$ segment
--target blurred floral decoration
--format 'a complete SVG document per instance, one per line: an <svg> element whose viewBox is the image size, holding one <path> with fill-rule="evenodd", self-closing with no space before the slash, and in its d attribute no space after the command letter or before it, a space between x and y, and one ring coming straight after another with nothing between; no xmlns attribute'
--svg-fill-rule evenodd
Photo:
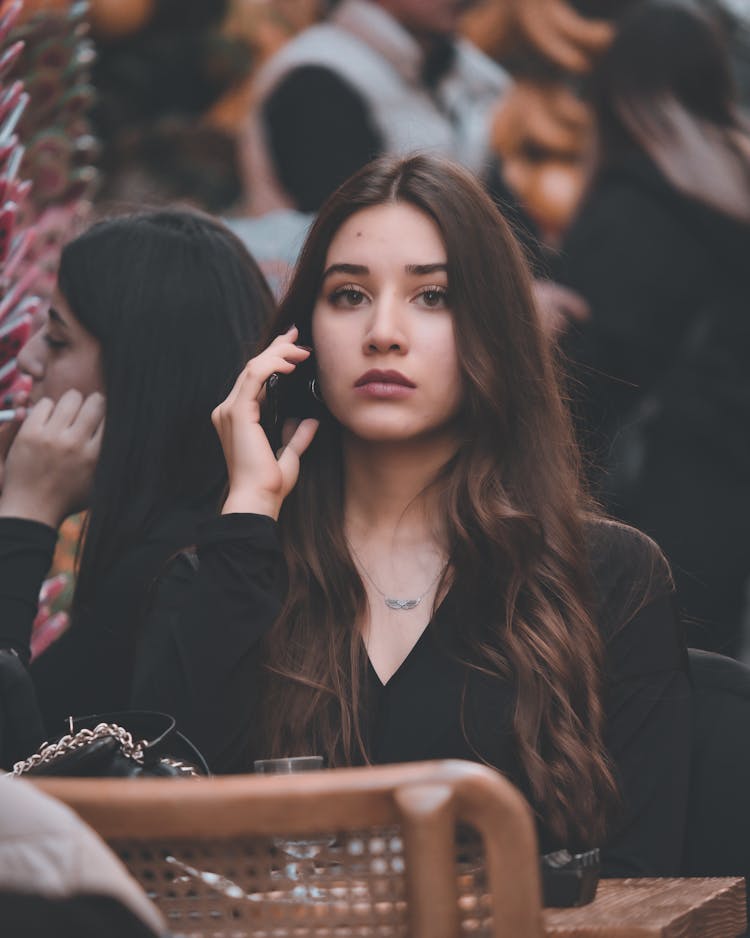
<svg viewBox="0 0 750 938"><path fill-rule="evenodd" d="M103 180L97 203L109 212L123 206L185 201L214 213L226 212L241 195L234 131L211 118L212 107L248 79L255 54L245 37L224 28L230 9L230 0L90 0L92 28L98 53L93 75L98 98L93 113L94 128L102 146L100 165Z"/></svg>
<svg viewBox="0 0 750 938"><path fill-rule="evenodd" d="M504 96L494 127L493 146L502 159L504 180L516 193L549 242L554 243L568 223L581 195L586 176L586 157L591 137L592 118L581 93L585 78L598 55L606 49L614 33L614 20L632 0L485 0L466 14L462 31L482 49L506 67L515 79L513 88Z"/></svg>
<svg viewBox="0 0 750 938"><path fill-rule="evenodd" d="M88 114L95 97L90 75L96 52L88 35L88 4L82 0L6 0L0 7L0 158L3 162L0 225L3 246L0 252L2 298L0 302L0 392L4 409L18 406L28 393L29 379L18 372L15 359L19 349L43 318L53 291L62 246L88 224L98 181L96 165L99 146L92 132ZM32 636L32 656L36 656L67 628L74 577L69 555L75 550L82 518L70 519L59 541L50 577L43 586Z"/></svg>
<svg viewBox="0 0 750 938"><path fill-rule="evenodd" d="M35 313L41 301L35 296L36 272L32 263L32 252L35 248L36 234L28 220L31 183L26 176L24 161L26 150L20 131L21 122L29 107L30 98L23 81L16 76L18 60L25 52L24 43L12 37L12 33L20 18L22 7L20 0L0 4L0 318L0 393L6 418L12 416L13 408L23 399L18 384L19 374L15 359L19 350L30 334Z"/></svg>
<svg viewBox="0 0 750 938"><path fill-rule="evenodd" d="M20 173L32 183L19 223L23 229L34 234L24 263L27 279L24 292L37 294L43 301L37 315L45 311L54 286L60 253L64 244L82 230L88 222L98 182L98 143L92 132L89 114L95 97L90 73L96 56L89 34L88 4L83 1L23 0L21 16L10 34L10 40L24 42L23 50L13 67L12 77L23 84L30 99L18 126L18 134L25 148Z"/></svg>

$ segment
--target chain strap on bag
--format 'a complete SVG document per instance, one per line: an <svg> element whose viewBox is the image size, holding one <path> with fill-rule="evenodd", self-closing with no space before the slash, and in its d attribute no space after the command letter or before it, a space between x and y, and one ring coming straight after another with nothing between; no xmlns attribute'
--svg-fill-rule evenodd
<svg viewBox="0 0 750 938"><path fill-rule="evenodd" d="M196 777L210 774L204 758L188 739L177 731L175 721L171 716L153 711L127 711L117 713L94 715L77 719L69 718L69 732L56 741L43 743L35 754L14 764L13 775L92 777Z"/></svg>

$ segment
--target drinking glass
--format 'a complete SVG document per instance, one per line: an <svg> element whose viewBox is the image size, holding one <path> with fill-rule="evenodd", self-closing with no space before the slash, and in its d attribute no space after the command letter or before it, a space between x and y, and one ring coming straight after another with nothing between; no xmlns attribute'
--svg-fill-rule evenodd
<svg viewBox="0 0 750 938"><path fill-rule="evenodd" d="M273 838L272 843L292 860L284 866L284 875L292 883L291 898L295 901L319 901L325 898L325 893L312 882L317 872L314 861L323 848L333 843L335 838L328 836L316 838ZM324 769L324 758L320 756L301 756L270 759L262 759L254 761L254 770L256 774L291 774L320 770Z"/></svg>

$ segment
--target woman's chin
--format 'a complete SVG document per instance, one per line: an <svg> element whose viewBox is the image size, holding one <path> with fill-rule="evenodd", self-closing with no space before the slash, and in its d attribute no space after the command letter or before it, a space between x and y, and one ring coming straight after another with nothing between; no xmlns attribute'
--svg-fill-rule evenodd
<svg viewBox="0 0 750 938"><path fill-rule="evenodd" d="M343 431L346 436L365 443L387 445L405 445L423 443L433 439L436 443L442 442L446 436L450 434L450 428L444 425L417 425L412 423L388 421L378 422L369 422L342 424Z"/></svg>

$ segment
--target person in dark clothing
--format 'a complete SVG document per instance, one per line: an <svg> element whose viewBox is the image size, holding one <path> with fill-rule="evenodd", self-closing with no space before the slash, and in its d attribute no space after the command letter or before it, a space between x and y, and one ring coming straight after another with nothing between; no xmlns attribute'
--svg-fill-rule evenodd
<svg viewBox="0 0 750 938"><path fill-rule="evenodd" d="M0 504L0 648L11 649L26 663L39 586L50 565L58 525L72 510L88 509L69 630L31 664L31 673L47 734L62 734L66 717L127 708L140 619L150 587L168 557L194 540L196 522L215 513L226 481L225 462L208 418L248 359L274 303L258 267L237 238L220 223L200 213L174 210L143 213L101 221L67 245L62 254L57 289L46 323L21 351L20 366L32 377L32 409L7 452ZM31 753L2 752L4 765Z"/></svg>
<svg viewBox="0 0 750 938"><path fill-rule="evenodd" d="M133 704L171 712L217 771L247 771L257 758L320 753L331 766L453 757L480 760L504 772L522 789L537 812L542 849L603 845L609 875L676 873L682 849L690 742L690 698L685 651L674 609L670 574L657 545L633 529L597 518L578 487L577 454L531 295L529 273L509 227L472 175L454 165L423 156L376 161L346 183L323 207L308 237L294 280L269 333L277 337L249 364L213 417L228 462L230 485L221 516L202 524L195 551L176 557L158 586L134 676ZM307 400L292 410L281 387L306 370ZM274 402L280 417L305 417L287 424L280 452L268 445Z"/></svg>
<svg viewBox="0 0 750 938"><path fill-rule="evenodd" d="M654 535L672 563L692 645L733 655L739 652L741 619L750 567L746 545L750 527L750 442L750 383L747 363L750 352L750 138L741 129L723 38L707 15L682 3L640 3L622 19L616 39L594 73L592 86L599 140L599 162L585 201L564 240L554 276L581 293L591 307L591 320L573 325L562 344L575 372L570 392L576 401L583 439L603 472L599 480L603 500L612 513Z"/></svg>
<svg viewBox="0 0 750 938"><path fill-rule="evenodd" d="M291 206L304 213L316 212L326 198L346 179L377 156L424 149L453 158L481 176L486 174L491 162L490 133L492 118L501 94L510 80L502 68L458 34L461 14L473 0L442 0L432 3L410 0L342 0L322 23L315 24L295 37L264 65L254 82L254 104L245 133L246 185L251 215Z"/></svg>
<svg viewBox="0 0 750 938"><path fill-rule="evenodd" d="M550 281L538 229L506 181L490 144L492 124L510 76L495 62L458 34L461 16L474 0L342 0L324 21L301 32L265 64L254 81L254 102L242 139L247 214L269 216L283 229L284 209L288 219L297 217L289 208L311 216L339 185L377 156L424 152L451 158L474 172L498 203L530 255L536 276L535 297L551 334L571 319L586 317L586 304L574 292Z"/></svg>

